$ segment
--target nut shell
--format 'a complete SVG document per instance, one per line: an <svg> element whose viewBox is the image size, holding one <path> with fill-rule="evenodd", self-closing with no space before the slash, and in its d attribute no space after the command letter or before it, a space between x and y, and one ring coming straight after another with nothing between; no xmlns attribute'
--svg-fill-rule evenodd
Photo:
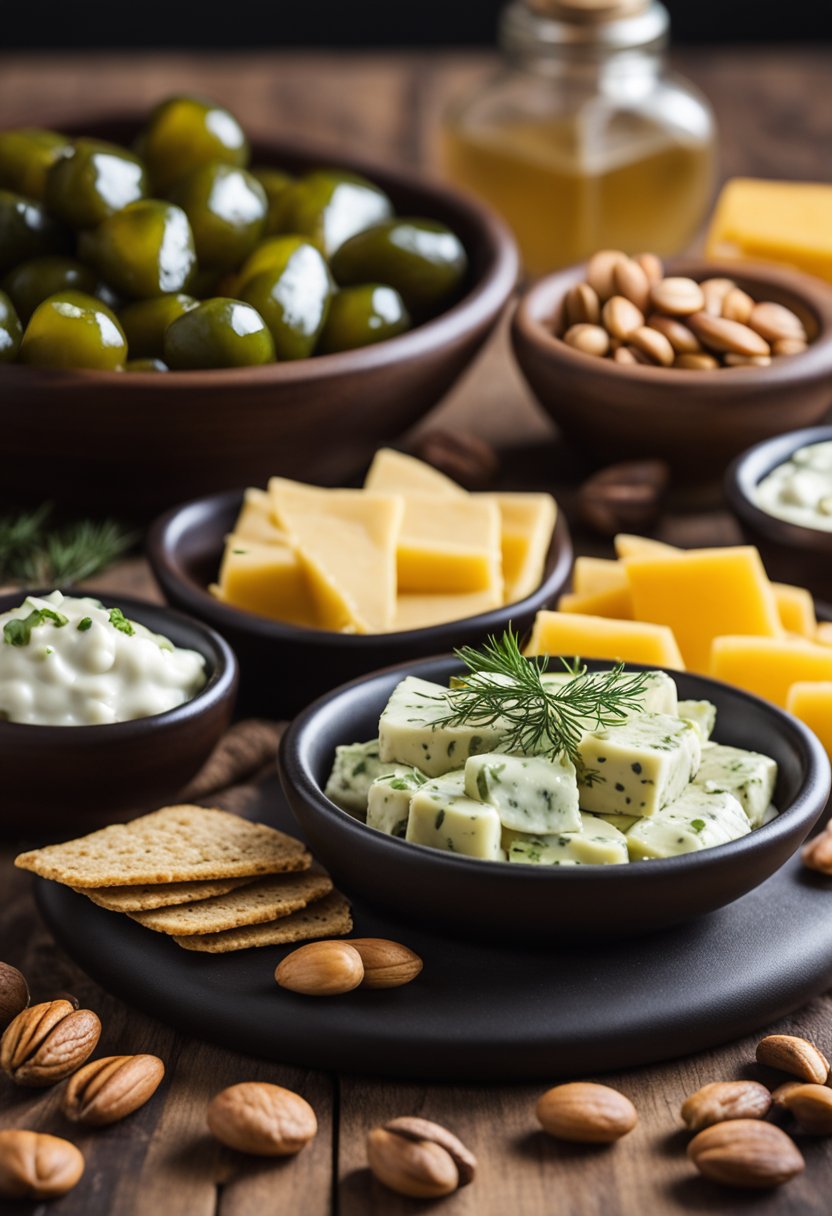
<svg viewBox="0 0 832 1216"><path fill-rule="evenodd" d="M360 954L364 969L364 975L361 986L365 988L392 988L405 985L415 979L423 969L423 960L406 946L394 941L378 938L350 938L348 944Z"/></svg>
<svg viewBox="0 0 832 1216"><path fill-rule="evenodd" d="M689 1158L701 1173L711 1180L730 1186L760 1189L768 1189L782 1184L799 1174L805 1167L804 1159L794 1142L779 1128L773 1124L755 1120L734 1120L714 1125L702 1131L689 1143L687 1151Z"/></svg>
<svg viewBox="0 0 832 1216"><path fill-rule="evenodd" d="M0 1066L16 1084L33 1087L46 1087L61 1081L79 1068L89 1057L96 1046L101 1032L101 1023L94 1011L74 1008L68 1000L56 1000L35 1005L23 1010L8 1026L0 1042Z"/></svg>
<svg viewBox="0 0 832 1216"><path fill-rule="evenodd" d="M827 1081L830 1071L829 1061L814 1044L798 1036L784 1035L771 1035L763 1038L758 1044L756 1051L756 1058L758 1063L784 1072L812 1083L823 1084Z"/></svg>
<svg viewBox="0 0 832 1216"><path fill-rule="evenodd" d="M301 1151L317 1134L317 1120L314 1110L306 1100L295 1092L273 1084L258 1082L243 1082L229 1087L216 1094L208 1106L207 1121L211 1132L220 1142L233 1149L256 1156L279 1157L294 1155Z"/></svg>
<svg viewBox="0 0 832 1216"><path fill-rule="evenodd" d="M108 1125L128 1116L145 1104L156 1091L165 1075L164 1063L157 1056L146 1054L105 1057L89 1062L70 1078L63 1097L62 1111L69 1120L93 1127Z"/></svg>
<svg viewBox="0 0 832 1216"><path fill-rule="evenodd" d="M284 958L275 970L275 978L278 985L297 993L313 996L328 996L346 993L358 987L364 979L364 969L361 956L351 945L343 941L322 941L310 943L295 950Z"/></svg>
<svg viewBox="0 0 832 1216"><path fill-rule="evenodd" d="M6 1198L51 1199L64 1195L78 1183L84 1171L84 1158L80 1151L67 1140L50 1135L27 1130L0 1130L0 1195Z"/></svg>
<svg viewBox="0 0 832 1216"><path fill-rule="evenodd" d="M593 1083L573 1082L554 1087L542 1095L537 1104L536 1113L543 1128L548 1134L567 1141L583 1143L611 1143L621 1138L634 1128L638 1118L636 1109L627 1097L610 1087Z"/></svg>

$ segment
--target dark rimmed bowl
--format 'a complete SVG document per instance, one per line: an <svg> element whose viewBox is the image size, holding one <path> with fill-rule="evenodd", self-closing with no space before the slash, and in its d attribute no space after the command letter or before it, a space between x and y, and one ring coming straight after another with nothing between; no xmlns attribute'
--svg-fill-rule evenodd
<svg viewBox="0 0 832 1216"><path fill-rule="evenodd" d="M832 404L832 287L820 281L776 266L679 260L668 263L669 272L698 279L730 276L756 299L783 303L800 316L814 340L804 354L776 359L768 367L732 368L709 372L622 365L575 350L553 334L560 331L563 302L568 289L585 278L585 266L577 266L543 278L522 295L513 319L512 339L515 356L537 399L570 441L594 464L629 458L663 458L688 479L699 480L724 472L727 463L747 446L791 428L819 423Z"/></svg>
<svg viewBox="0 0 832 1216"><path fill-rule="evenodd" d="M298 716L284 737L279 757L285 795L313 851L348 895L353 891L407 921L429 924L452 935L530 939L633 935L683 922L732 902L767 879L795 852L823 811L830 789L830 762L815 735L793 717L765 701L709 678L673 672L682 698L712 700L718 707L716 738L721 742L767 753L777 760L780 771L774 800L781 813L774 821L729 844L675 858L619 866L541 867L479 861L408 843L370 829L330 802L322 793L337 745L376 737L380 713L396 684L407 674L446 684L461 666L449 656L392 668L333 691ZM587 665L594 670L605 664L591 661Z"/></svg>
<svg viewBox="0 0 832 1216"><path fill-rule="evenodd" d="M538 610L551 605L567 583L572 566L572 547L564 514L559 510L543 579L536 591L521 601L476 616L416 630L374 635L350 635L304 628L272 621L222 603L210 594L207 586L216 580L227 533L231 532L243 501L242 491L202 498L172 510L155 522L148 535L147 556L156 579L169 603L210 624L233 645L241 666L241 703L246 711L288 717L333 687L393 663L416 660L463 645L482 643L490 634L501 633L511 621L521 635L529 629Z"/></svg>
<svg viewBox="0 0 832 1216"><path fill-rule="evenodd" d="M238 666L231 648L213 629L176 611L122 595L74 590L67 594L94 596L122 608L127 616L170 639L177 646L196 650L206 658L208 683L191 701L164 713L123 723L73 727L41 726L0 722L0 836L24 836L28 839L91 829L154 809L175 798L204 763L230 723L238 684ZM0 614L19 606L26 593L18 592L0 597Z"/></svg>
<svg viewBox="0 0 832 1216"><path fill-rule="evenodd" d="M769 576L779 581L808 587L816 596L828 601L832 600L832 533L806 527L770 515L753 503L752 494L759 482L777 467L787 461L798 448L819 442L832 441L832 425L789 432L756 444L736 459L726 474L724 492L731 509L737 518L747 541L758 546Z"/></svg>
<svg viewBox="0 0 832 1216"><path fill-rule="evenodd" d="M255 368L154 374L35 369L19 365L3 365L0 386L4 473L0 495L18 505L41 498L43 484L61 505L99 509L104 501L113 510L147 517L188 497L246 484L261 484L276 473L328 484L343 482L363 466L380 444L396 438L432 408L468 365L497 322L515 285L519 263L513 238L501 220L476 199L424 179L422 174L369 163L362 158L285 140L252 139L252 162L302 172L324 165L358 172L374 180L390 195L398 213L418 215L446 222L462 239L470 259L469 281L463 297L439 316L398 337L359 350ZM55 125L70 134L91 134L117 142L132 142L141 120L109 117L77 124L56 117Z"/></svg>

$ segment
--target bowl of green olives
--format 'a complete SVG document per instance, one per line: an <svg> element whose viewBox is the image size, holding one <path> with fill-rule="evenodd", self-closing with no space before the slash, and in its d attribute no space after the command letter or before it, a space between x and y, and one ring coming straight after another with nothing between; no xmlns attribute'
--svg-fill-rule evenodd
<svg viewBox="0 0 832 1216"><path fill-rule="evenodd" d="M77 126L0 131L0 405L6 458L3 496L18 503L42 498L44 485L61 505L102 507L142 517L191 496L264 480L276 472L327 484L349 480L380 444L394 438L426 414L463 371L497 323L515 285L518 265L514 241L501 221L477 201L408 172L375 166L288 141L249 138L229 111L201 97L169 97L146 116L111 117Z"/></svg>

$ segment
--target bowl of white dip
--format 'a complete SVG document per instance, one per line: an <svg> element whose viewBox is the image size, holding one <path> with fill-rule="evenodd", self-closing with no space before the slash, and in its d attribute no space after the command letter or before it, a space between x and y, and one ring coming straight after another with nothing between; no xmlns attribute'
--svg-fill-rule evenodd
<svg viewBox="0 0 832 1216"><path fill-rule="evenodd" d="M38 836L115 821L172 801L200 768L230 722L238 683L237 660L227 643L210 628L174 611L120 595L102 602L83 593L42 591L31 593L16 592L0 597L0 769L3 775L3 795L0 801L0 834Z"/></svg>

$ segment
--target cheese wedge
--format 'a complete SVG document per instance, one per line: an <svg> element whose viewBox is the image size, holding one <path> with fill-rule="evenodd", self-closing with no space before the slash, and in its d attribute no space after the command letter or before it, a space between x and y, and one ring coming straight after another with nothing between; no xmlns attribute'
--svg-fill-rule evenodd
<svg viewBox="0 0 832 1216"><path fill-rule="evenodd" d="M267 543L287 543L286 535L278 526L273 515L269 495L264 491L254 488L245 490L244 501L233 531L237 537Z"/></svg>
<svg viewBox="0 0 832 1216"><path fill-rule="evenodd" d="M707 238L706 251L708 257L716 259L748 259L780 262L832 281L832 185L825 183L784 182L744 178L735 178L726 183L718 199Z"/></svg>
<svg viewBox="0 0 832 1216"><path fill-rule="evenodd" d="M792 684L810 681L832 681L832 649L800 639L738 636L717 637L713 644L710 667L711 675L769 700L786 708Z"/></svg>
<svg viewBox="0 0 832 1216"><path fill-rule="evenodd" d="M398 631L424 628L445 622L467 618L492 610L503 603L496 584L490 590L452 595L409 594L397 596L395 613L392 629Z"/></svg>
<svg viewBox="0 0 832 1216"><path fill-rule="evenodd" d="M500 517L501 553L505 603L513 603L524 598L537 589L543 578L546 560L556 522L556 503L550 495L543 493L501 493L490 495L476 495L480 500L496 502Z"/></svg>
<svg viewBox="0 0 832 1216"><path fill-rule="evenodd" d="M561 596L558 603L558 610L562 612L573 613L623 620L633 620L632 598L628 586L583 594L568 593Z"/></svg>
<svg viewBox="0 0 832 1216"><path fill-rule="evenodd" d="M500 536L500 515L495 502L471 496L444 499L422 495L404 498L404 508L397 550L398 589L400 593L454 594L491 591L502 595Z"/></svg>
<svg viewBox="0 0 832 1216"><path fill-rule="evenodd" d="M731 548L691 550L682 554L630 557L625 562L636 619L651 621L669 627L675 636L688 670L708 672L712 642L719 636L742 634L774 638L783 635L773 593L757 550L749 545Z"/></svg>
<svg viewBox="0 0 832 1216"><path fill-rule="evenodd" d="M627 662L639 662L676 670L684 670L684 663L678 646L671 630L665 626L635 621L613 621L606 618L559 612L541 611L536 616L531 639L526 652L530 656L545 654L605 659Z"/></svg>
<svg viewBox="0 0 832 1216"><path fill-rule="evenodd" d="M781 625L786 632L796 634L810 639L814 638L818 627L816 617L813 597L807 589L773 582L772 587Z"/></svg>
<svg viewBox="0 0 832 1216"><path fill-rule="evenodd" d="M575 559L572 574L572 589L576 595L589 595L612 590L629 590L625 568L618 562L613 560L582 556Z"/></svg>
<svg viewBox="0 0 832 1216"><path fill-rule="evenodd" d="M467 492L445 475L431 466L413 457L392 449L377 450L364 482L364 488L372 492L407 496L412 494L429 495L440 498L467 498Z"/></svg>
<svg viewBox="0 0 832 1216"><path fill-rule="evenodd" d="M818 737L832 759L832 680L823 682L799 682L792 685L787 695L786 708L805 723Z"/></svg>
<svg viewBox="0 0 832 1216"><path fill-rule="evenodd" d="M667 556L674 553L680 554L685 551L673 546L645 537L624 533L615 535L614 544L617 557L621 559L631 557L661 555Z"/></svg>
<svg viewBox="0 0 832 1216"><path fill-rule="evenodd" d="M320 625L313 594L304 569L293 549L285 543L263 543L234 534L228 537L219 575L219 583L211 586L210 591L216 598L233 606L267 618L301 626L316 627Z"/></svg>
<svg viewBox="0 0 832 1216"><path fill-rule="evenodd" d="M818 624L814 640L818 643L823 645L832 646L832 622L822 622Z"/></svg>
<svg viewBox="0 0 832 1216"><path fill-rule="evenodd" d="M396 603L396 548L402 521L402 500L396 497L351 490L329 490L307 487L278 477L269 482L269 492L277 522L288 534L306 573L319 619L324 628L362 633L387 631L393 623Z"/></svg>

